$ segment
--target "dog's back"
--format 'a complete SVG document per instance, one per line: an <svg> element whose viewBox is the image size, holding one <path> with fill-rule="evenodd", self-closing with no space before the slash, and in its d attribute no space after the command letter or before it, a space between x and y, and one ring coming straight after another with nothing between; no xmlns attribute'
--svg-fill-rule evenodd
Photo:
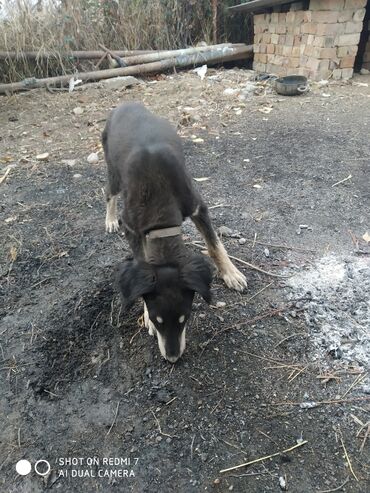
<svg viewBox="0 0 370 493"><path fill-rule="evenodd" d="M103 134L103 141L111 189L113 195L122 190L125 206L124 212L126 224L141 233L149 230L153 227L164 227L179 224L194 212L194 192L190 177L185 168L181 139L168 121L152 114L141 103L126 103L112 111Z"/></svg>

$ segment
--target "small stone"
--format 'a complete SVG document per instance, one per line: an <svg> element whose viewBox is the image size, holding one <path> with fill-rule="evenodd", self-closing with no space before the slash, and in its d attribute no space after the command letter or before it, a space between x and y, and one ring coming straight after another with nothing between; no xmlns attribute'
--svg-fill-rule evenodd
<svg viewBox="0 0 370 493"><path fill-rule="evenodd" d="M49 157L49 153L47 152L40 154L36 156L36 159L40 161L44 161L48 159Z"/></svg>
<svg viewBox="0 0 370 493"><path fill-rule="evenodd" d="M216 307L219 308L224 308L226 306L226 302L220 301L219 300L216 304Z"/></svg>
<svg viewBox="0 0 370 493"><path fill-rule="evenodd" d="M216 478L213 483L216 484L220 484L220 479L218 478Z"/></svg>
<svg viewBox="0 0 370 493"><path fill-rule="evenodd" d="M99 157L97 153L91 153L87 158L87 162L90 164L95 164L99 162Z"/></svg>
<svg viewBox="0 0 370 493"><path fill-rule="evenodd" d="M363 67L360 71L361 76L362 75L366 75L370 74L370 71L368 69L364 68Z"/></svg>
<svg viewBox="0 0 370 493"><path fill-rule="evenodd" d="M241 237L238 241L240 245L244 245L245 244L247 240L246 239L242 237L242 239Z"/></svg>
<svg viewBox="0 0 370 493"><path fill-rule="evenodd" d="M282 491L286 491L286 482L284 477L280 476L279 479L279 485Z"/></svg>
<svg viewBox="0 0 370 493"><path fill-rule="evenodd" d="M101 84L106 87L113 90L118 89L129 87L140 84L141 82L136 78L132 76L119 76L121 77L117 77L108 79L101 81Z"/></svg>
<svg viewBox="0 0 370 493"><path fill-rule="evenodd" d="M208 454L206 453L201 453L200 456L202 461L205 462L207 460L208 456Z"/></svg>
<svg viewBox="0 0 370 493"><path fill-rule="evenodd" d="M270 253L268 248L265 248L264 251L264 255L268 258L270 255Z"/></svg>
<svg viewBox="0 0 370 493"><path fill-rule="evenodd" d="M158 435L156 438L156 442L158 442L158 443L162 441L162 436Z"/></svg>
<svg viewBox="0 0 370 493"><path fill-rule="evenodd" d="M77 107L73 109L73 113L76 115L80 115L84 113L84 109L81 107Z"/></svg>
<svg viewBox="0 0 370 493"><path fill-rule="evenodd" d="M82 175L77 173L78 174L74 174L73 177L73 178L78 179L82 177Z"/></svg>

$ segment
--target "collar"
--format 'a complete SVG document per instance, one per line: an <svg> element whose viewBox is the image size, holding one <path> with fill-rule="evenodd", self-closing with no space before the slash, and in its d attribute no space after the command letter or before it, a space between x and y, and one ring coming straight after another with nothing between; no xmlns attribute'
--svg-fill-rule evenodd
<svg viewBox="0 0 370 493"><path fill-rule="evenodd" d="M151 240L161 238L170 237L180 235L182 234L181 227L179 226L174 226L176 227L171 227L158 229L149 231L145 236L147 240Z"/></svg>

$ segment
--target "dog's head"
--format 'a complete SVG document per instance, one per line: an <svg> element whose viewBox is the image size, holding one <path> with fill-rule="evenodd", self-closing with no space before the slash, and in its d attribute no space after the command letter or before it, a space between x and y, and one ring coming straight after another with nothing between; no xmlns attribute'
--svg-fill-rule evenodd
<svg viewBox="0 0 370 493"><path fill-rule="evenodd" d="M122 298L123 308L127 309L138 297L143 297L148 311L149 318L156 330L159 348L163 357L173 363L184 353L185 345L186 323L190 315L193 299L195 292L199 293L209 304L211 300L210 286L212 279L212 271L209 262L205 257L196 255L186 260L181 266L165 265L156 266L130 259L125 261L122 265L118 275L118 285Z"/></svg>

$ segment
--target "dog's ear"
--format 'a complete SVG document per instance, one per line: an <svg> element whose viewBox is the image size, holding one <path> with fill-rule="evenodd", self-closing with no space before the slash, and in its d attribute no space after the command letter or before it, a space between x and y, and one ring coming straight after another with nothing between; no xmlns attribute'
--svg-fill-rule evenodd
<svg viewBox="0 0 370 493"><path fill-rule="evenodd" d="M146 294L151 292L155 289L156 281L155 271L151 265L145 262L139 262L133 259L127 259L119 266L116 278L116 286L121 294L123 309L125 310L131 306L136 299Z"/></svg>
<svg viewBox="0 0 370 493"><path fill-rule="evenodd" d="M212 280L212 271L210 263L206 257L199 255L197 255L190 258L182 268L181 275L183 283L186 288L199 293L207 303L211 303L211 294L210 287Z"/></svg>

